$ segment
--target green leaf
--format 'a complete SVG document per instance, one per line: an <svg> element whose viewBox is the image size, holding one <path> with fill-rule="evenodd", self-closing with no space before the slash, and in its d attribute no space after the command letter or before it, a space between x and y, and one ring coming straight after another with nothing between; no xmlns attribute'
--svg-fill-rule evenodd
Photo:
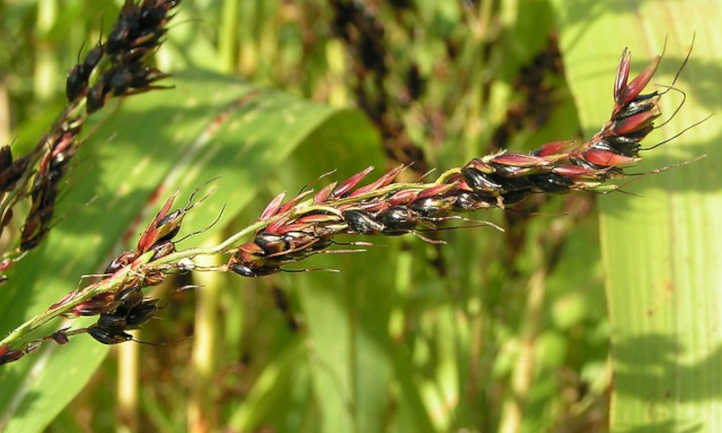
<svg viewBox="0 0 722 433"><path fill-rule="evenodd" d="M123 246L128 248L168 195L180 188L186 197L195 188L213 179L214 195L191 212L183 227L185 233L207 226L225 204L224 222L248 204L269 172L283 169L283 161L299 145L311 141L316 149L330 148L342 141L358 146L372 134L367 122L358 112L334 109L306 102L282 93L255 87L237 80L204 72L190 72L177 75L174 90L150 93L129 99L120 112L109 117L74 159L66 195L55 214L64 217L43 246L34 251L12 270L9 283L5 286L0 311L0 333L7 332L28 318L42 311L76 286L80 275L99 271L119 250L117 246L126 233L131 233ZM81 334L64 347L48 346L20 361L0 369L0 430L15 432L34 432L42 430L85 384L107 352L107 348ZM202 235L183 242L182 248L202 243Z"/></svg>
<svg viewBox="0 0 722 433"><path fill-rule="evenodd" d="M293 342L278 355L277 359L272 360L263 370L261 374L256 380L241 404L233 412L227 426L234 431L252 431L257 430L263 419L279 419L277 409L288 396L288 390L292 384L292 377L299 375L305 353L304 347L297 342Z"/></svg>
<svg viewBox="0 0 722 433"><path fill-rule="evenodd" d="M624 189L640 196L616 194L601 198L601 235L612 336L614 378L611 411L611 432L719 432L722 428L722 328L717 325L722 314L722 269L718 245L722 244L720 162L720 123L713 118L660 148L642 154L646 161L636 171L657 168L707 154L705 160L641 179ZM561 23L561 45L567 72L585 130L589 134L604 125L612 106L612 87L619 56L625 45L633 52L632 76L663 50L664 40L668 38L666 53L654 83L669 84L682 61L695 32L697 37L691 59L676 85L687 93L687 102L673 120L646 140L647 146L671 136L722 106L720 82L722 35L717 31L722 14L716 1L673 2L651 1L619 2L568 2L556 1ZM671 92L663 98L663 111L668 117L680 101L680 95Z"/></svg>
<svg viewBox="0 0 722 433"><path fill-rule="evenodd" d="M343 266L338 265L341 260L326 259L323 264L336 263L336 267L342 267L344 272L337 274L304 276L297 281L313 345L309 360L313 370L316 395L321 403L324 417L323 432L382 431L389 390L388 386L391 374L389 343L386 327L393 288L390 269L384 269L384 262L388 268L389 248L378 248L343 260Z"/></svg>

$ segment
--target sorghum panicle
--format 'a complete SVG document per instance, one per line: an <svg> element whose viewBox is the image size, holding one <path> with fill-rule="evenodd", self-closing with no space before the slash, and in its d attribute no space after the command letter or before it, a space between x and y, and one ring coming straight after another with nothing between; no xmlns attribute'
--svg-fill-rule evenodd
<svg viewBox="0 0 722 433"><path fill-rule="evenodd" d="M619 66L614 88L615 105L610 119L592 139L581 144L567 141L550 142L532 154L502 152L473 159L460 168L449 171L432 184L395 190L353 202L344 200L382 189L392 183L404 166L393 169L371 184L353 189L370 172L369 168L338 184L332 183L321 190L313 199L313 205L323 210L312 210L299 216L284 217L301 199L302 195L282 205L283 195L276 197L262 213L261 220L276 216L278 220L257 232L253 240L240 246L228 262L228 269L246 277L262 276L285 270L282 266L320 252L332 245L334 236L341 234L362 234L395 235L414 233L417 229L434 230L453 213L505 206L516 202L533 193L561 193L574 190L595 190L609 178L625 176L622 167L638 161L641 140L654 129L653 121L661 114L658 105L661 94L656 92L641 94L656 70L660 56L638 76L628 83L630 57L626 49Z"/></svg>

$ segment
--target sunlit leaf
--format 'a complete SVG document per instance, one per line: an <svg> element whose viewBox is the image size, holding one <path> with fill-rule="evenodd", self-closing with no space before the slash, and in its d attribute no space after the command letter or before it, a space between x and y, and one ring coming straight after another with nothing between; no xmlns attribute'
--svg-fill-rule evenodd
<svg viewBox="0 0 722 433"><path fill-rule="evenodd" d="M722 314L722 268L718 249L722 240L721 201L719 169L722 158L719 145L720 125L714 118L660 148L644 153L645 161L636 171L661 167L707 154L706 160L641 179L624 188L636 195L617 195L601 197L601 233L612 334L612 356L614 372L611 414L612 432L718 432L722 426L722 372L722 330L717 323ZM665 56L653 83L670 84L684 57L695 32L697 37L691 59L676 85L687 94L687 102L675 118L645 141L650 144L669 137L722 106L719 59L722 37L717 29L722 16L717 1L556 2L562 30L561 47L565 57L565 66L587 135L600 127L610 114L615 69L622 49L628 45L633 54L632 73L638 72L656 55L663 51L664 40L668 38ZM677 91L664 96L663 111L669 116L681 99Z"/></svg>

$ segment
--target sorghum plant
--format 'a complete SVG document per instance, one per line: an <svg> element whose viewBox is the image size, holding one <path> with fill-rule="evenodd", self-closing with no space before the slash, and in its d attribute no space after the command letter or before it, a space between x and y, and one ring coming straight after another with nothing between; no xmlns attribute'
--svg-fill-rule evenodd
<svg viewBox="0 0 722 433"><path fill-rule="evenodd" d="M583 142L553 141L529 155L504 151L473 159L462 166L447 170L434 181L395 182L405 165L392 169L371 183L357 187L370 172L370 167L341 182L332 182L315 193L308 189L284 203L285 194L278 195L265 208L257 221L213 247L176 251L177 238L185 215L201 201L192 197L184 207L171 211L175 195L169 198L141 236L134 250L123 252L108 265L100 280L81 289L72 291L42 314L19 326L0 342L0 363L14 362L46 340L66 345L71 335L86 333L103 344L116 344L134 339L124 331L138 327L152 317L158 309L157 300L144 298L142 289L158 284L172 274L194 270L235 273L245 277L258 277L280 272L301 272L311 270L286 267L314 254L359 251L354 249L333 249L335 245L370 245L364 242L340 242L338 235L379 235L392 236L412 234L428 242L439 243L424 234L450 228L496 225L463 217L459 213L509 206L531 195L586 191L609 192L622 188L607 181L629 175L624 168L640 160L640 152L656 148L665 142L643 147L641 141L656 127L654 122L661 114L659 102L672 86L642 94L662 60L660 55L636 77L630 81L630 54L624 50L613 85L614 103L609 120L593 138ZM140 7L132 2L126 4L113 31L104 45L99 45L111 60L109 68L92 87L86 84L84 65L97 62L87 61L70 73L69 99L75 100L85 93L88 111L110 96L120 96L151 88L150 83L163 75L156 70L133 62L162 36L168 12L176 3L146 1ZM97 322L86 328L62 329L40 339L27 340L29 333L58 316L98 316ZM200 255L231 255L224 266L200 267L193 260ZM75 141L72 134L52 156L61 155ZM41 177L40 184L51 190L52 180ZM97 87L102 97L93 101L92 89ZM144 24L153 30L138 30L139 22ZM112 62L121 47L125 54ZM457 226L449 226L448 221L460 221Z"/></svg>

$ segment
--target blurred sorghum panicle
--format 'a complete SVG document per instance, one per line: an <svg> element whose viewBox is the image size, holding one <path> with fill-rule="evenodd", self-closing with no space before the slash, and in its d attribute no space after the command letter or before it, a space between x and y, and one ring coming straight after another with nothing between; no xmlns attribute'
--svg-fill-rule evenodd
<svg viewBox="0 0 722 433"><path fill-rule="evenodd" d="M349 53L349 60L354 79L351 85L358 105L369 117L382 135L385 152L392 160L407 164L413 164L412 168L420 174L428 171L423 150L412 142L405 130L405 126L400 116L394 109L400 99L418 99L424 91L425 86L417 65L411 64L405 74L405 95L397 94L390 90L387 81L390 77L393 64L392 56L387 47L386 30L383 23L377 16L379 6L353 0L333 0L329 2L334 14L331 30L345 43ZM393 4L397 8L409 7L401 4Z"/></svg>
<svg viewBox="0 0 722 433"><path fill-rule="evenodd" d="M658 104L661 94L655 91L648 94L640 94L656 70L660 57L632 81L628 82L630 58L625 49L614 85L615 104L610 120L591 140L581 143L562 141L548 143L532 154L502 152L471 160L465 166L447 171L436 182L429 184L391 184L404 166L393 169L371 184L355 189L356 185L370 172L369 168L340 183L328 184L313 197L311 210L302 213L292 212L306 194L301 194L283 205L283 195L277 196L266 208L260 217L261 221L274 217L273 222L257 232L254 239L238 247L228 263L228 269L243 276L256 277L289 270L281 266L327 250L334 242L334 235L343 234L397 235L412 233L424 238L419 232L437 230L443 221L462 218L452 213L505 206L514 203L534 193L561 193L573 190L598 190L609 178L625 176L622 167L638 161L640 142L654 127L653 122L660 114Z"/></svg>
<svg viewBox="0 0 722 433"><path fill-rule="evenodd" d="M525 128L537 129L544 126L558 103L557 86L554 81L564 76L564 67L558 45L558 37L557 33L551 33L546 46L540 51L526 64L521 67L517 76L513 82L513 89L521 95L521 100L511 105L506 111L504 121L496 127L492 133L487 148L489 152L507 148L511 138Z"/></svg>
<svg viewBox="0 0 722 433"><path fill-rule="evenodd" d="M85 86L78 95L86 94L86 106L89 113L101 108L113 96L125 96L158 88L151 83L167 76L150 65L150 56L160 44L167 30L166 25L173 16L170 12L181 0L144 0L139 4L132 0L126 0L117 20L104 45L99 45L103 53L95 56L92 49L87 56L93 56L92 60L104 54L110 61L92 86L84 81ZM68 93L69 100L76 95Z"/></svg>
<svg viewBox="0 0 722 433"><path fill-rule="evenodd" d="M79 135L88 115L100 109L113 97L123 97L163 87L153 84L158 80L167 76L152 65L152 55L161 43L167 30L166 26L173 15L171 11L181 0L126 0L112 29L105 42L99 41L85 56L82 62L72 67L66 79L66 94L69 104L51 129L40 141L30 154L13 161L9 147L5 146L0 151L0 190L3 194L2 217L0 221L0 227L5 228L12 218L12 206L25 195L30 197L30 209L21 230L19 246L15 253L5 254L0 270L6 269L12 265L19 254L35 247L43 240L50 228L60 181L67 172L69 163L81 142ZM23 178L28 186L19 182Z"/></svg>

